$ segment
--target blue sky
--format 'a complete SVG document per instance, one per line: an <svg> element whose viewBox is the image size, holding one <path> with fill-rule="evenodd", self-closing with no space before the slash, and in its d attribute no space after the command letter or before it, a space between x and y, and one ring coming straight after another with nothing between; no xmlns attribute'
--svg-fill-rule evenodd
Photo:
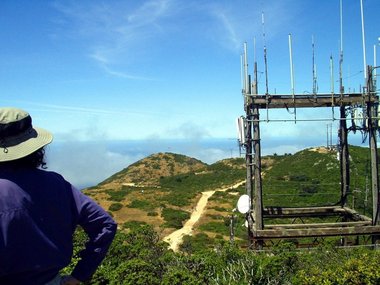
<svg viewBox="0 0 380 285"><path fill-rule="evenodd" d="M240 60L244 42L248 42L250 63L256 58L260 70L259 82L260 92L264 92L263 57L264 41L268 52L269 93L290 93L288 34L292 34L296 93L310 92L312 87L311 38L314 36L319 92L330 92L329 57L333 56L337 80L340 40L339 0L276 0L199 1L189 0L115 1L41 1L20 0L16 1L0 1L0 104L4 106L17 106L32 113L34 124L54 132L56 142L70 146L70 142L126 140L156 141L162 139L183 139L189 141L219 138L236 138L235 118L244 113L241 91ZM358 91L363 81L363 58L360 9L360 0L343 0L343 15L344 83L347 88ZM290 137L316 139L316 145L325 143L326 122L322 122L310 133L310 125L295 123L262 127L263 138L277 140ZM380 0L363 0L364 8L367 64L373 64L374 57L373 46L378 44L380 35ZM267 152L295 151L304 145L292 142L287 145L283 144L271 145ZM292 116L284 112L270 116ZM253 45L254 37L257 44L254 52ZM261 25L264 12L265 26ZM300 117L309 115L299 112Z"/></svg>

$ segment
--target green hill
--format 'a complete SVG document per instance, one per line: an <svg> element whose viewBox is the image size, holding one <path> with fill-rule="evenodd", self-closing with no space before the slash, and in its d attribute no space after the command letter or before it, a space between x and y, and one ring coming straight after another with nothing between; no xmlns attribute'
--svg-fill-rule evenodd
<svg viewBox="0 0 380 285"><path fill-rule="evenodd" d="M110 177L98 185L85 191L112 214L122 228L126 229L136 224L151 224L161 238L181 227L190 216L200 197L202 192L225 188L245 180L246 176L245 162L244 158L235 158L227 159L208 165L196 159L182 155L170 153L161 153L152 155L137 162ZM338 203L340 198L340 188L339 163L336 150L329 150L323 147L306 149L291 155L276 155L263 157L263 196L264 206L285 206L289 207L331 205ZM244 184L236 189L232 189L222 192L216 192L209 200L205 211L193 229L193 236L185 239L185 246L187 241L197 241L203 245L211 244L217 239L229 239L229 225L232 212L240 195L246 192ZM367 148L351 146L350 151L351 177L351 189L353 194L349 196L348 202L350 207L354 206L357 211L364 212L371 208L370 201L366 204L365 200L366 192L366 179L369 173L369 153ZM244 216L235 213L236 239L246 240L246 228L241 226L244 222Z"/></svg>
<svg viewBox="0 0 380 285"><path fill-rule="evenodd" d="M294 207L311 206L332 205L340 202L340 164L338 159L337 150L333 150L324 148L311 148L303 150L292 155L282 156L272 168L267 171L264 177L263 187L264 205ZM364 148L355 146L350 146L350 183L351 193L348 200L349 205L352 206L353 199L356 200L355 207L360 211L364 211L364 203L366 188L366 180L370 174L369 167L370 160L368 148Z"/></svg>

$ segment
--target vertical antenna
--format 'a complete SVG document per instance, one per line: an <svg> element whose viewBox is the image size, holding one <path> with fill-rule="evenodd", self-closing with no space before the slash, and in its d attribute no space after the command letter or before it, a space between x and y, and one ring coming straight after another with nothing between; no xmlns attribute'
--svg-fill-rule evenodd
<svg viewBox="0 0 380 285"><path fill-rule="evenodd" d="M342 0L340 0L340 50L342 53L343 49L343 14L342 9L343 11L342 6Z"/></svg>
<svg viewBox="0 0 380 285"><path fill-rule="evenodd" d="M334 71L333 58L331 54L330 57L330 89L333 96L334 93Z"/></svg>
<svg viewBox="0 0 380 285"><path fill-rule="evenodd" d="M315 98L316 98L317 92L317 75L316 71L315 56L315 49L314 36L312 36L312 80L313 84L312 91Z"/></svg>
<svg viewBox="0 0 380 285"><path fill-rule="evenodd" d="M240 73L241 79L241 87L243 93L244 91L245 86L244 75L244 68L243 55L240 55L241 70L240 71L241 75Z"/></svg>
<svg viewBox="0 0 380 285"><path fill-rule="evenodd" d="M294 69L292 55L292 43L291 34L289 34L288 37L289 44L289 48L290 66L290 70L291 82L291 86L292 96L294 100L295 89L294 88Z"/></svg>
<svg viewBox="0 0 380 285"><path fill-rule="evenodd" d="M360 0L361 12L361 17L362 33L362 37L363 55L363 59L364 71L365 87L367 84L367 71L366 56L365 41L365 37L364 20L363 2L363 0Z"/></svg>
<svg viewBox="0 0 380 285"><path fill-rule="evenodd" d="M244 85L243 90L244 99L244 103L246 111L249 109L249 97L247 96L249 92L249 88L248 69L247 50L247 44L245 41L244 45L243 64L243 76L244 80L243 81Z"/></svg>
<svg viewBox="0 0 380 285"><path fill-rule="evenodd" d="M343 23L342 4L342 0L340 0L340 52L339 69L339 73L340 91L340 96L343 97L344 90L343 83L342 67L343 65Z"/></svg>
<svg viewBox="0 0 380 285"><path fill-rule="evenodd" d="M332 105L332 109L333 119L334 117L334 69L333 58L331 54L330 56L330 83L331 95Z"/></svg>
<svg viewBox="0 0 380 285"><path fill-rule="evenodd" d="M244 61L243 59L244 65L244 90L245 94L248 94L249 90L248 72L248 68L247 51L247 44L245 41L244 46Z"/></svg>
<svg viewBox="0 0 380 285"><path fill-rule="evenodd" d="M267 122L268 120L268 97L269 93L268 88L268 79L267 62L267 53L265 37L265 25L264 16L264 12L262 12L262 26L263 34L264 52L264 58L265 72L266 90L266 94L265 92L267 104L266 112L267 110Z"/></svg>
<svg viewBox="0 0 380 285"><path fill-rule="evenodd" d="M254 37L253 42L254 56L254 61L253 61L255 64L256 60L256 37Z"/></svg>
<svg viewBox="0 0 380 285"><path fill-rule="evenodd" d="M373 78L374 90L377 90L377 60L376 55L377 57L376 52L377 54L376 45L375 43L374 48L374 61Z"/></svg>
<svg viewBox="0 0 380 285"><path fill-rule="evenodd" d="M294 107L294 112L295 122L296 124L296 112L295 99L295 95L294 78L294 68L292 54L292 41L291 34L288 35L289 47L290 67L290 74L292 95Z"/></svg>

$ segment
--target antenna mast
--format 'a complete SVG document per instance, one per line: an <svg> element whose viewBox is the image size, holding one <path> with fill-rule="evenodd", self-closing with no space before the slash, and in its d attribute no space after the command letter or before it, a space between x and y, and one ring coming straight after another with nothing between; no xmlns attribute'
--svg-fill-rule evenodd
<svg viewBox="0 0 380 285"><path fill-rule="evenodd" d="M294 110L295 124L296 122L296 113L295 98L295 94L294 77L294 68L292 54L292 43L291 34L288 35L289 43L289 51L290 63L290 67L291 85L292 95L294 106Z"/></svg>
<svg viewBox="0 0 380 285"><path fill-rule="evenodd" d="M263 34L264 52L264 57L265 73L266 91L265 93L266 97L266 101L268 102L269 97L268 84L268 77L267 60L267 53L265 37L265 27L264 16L264 12L262 12L262 26ZM269 113L268 108L266 108L267 116L267 122L269 118L268 119Z"/></svg>
<svg viewBox="0 0 380 285"><path fill-rule="evenodd" d="M315 55L315 49L314 36L312 36L312 78L313 86L312 88L314 97L316 97L317 93L317 76L316 72Z"/></svg>
<svg viewBox="0 0 380 285"><path fill-rule="evenodd" d="M363 2L363 0L360 0L361 12L361 16L362 34L362 38L363 54L363 58L364 72L365 86L367 86L367 71L366 56L365 41L365 37L364 20Z"/></svg>
<svg viewBox="0 0 380 285"><path fill-rule="evenodd" d="M344 92L343 81L342 69L343 61L343 23L342 4L342 0L340 0L340 51L339 70L340 92L342 98Z"/></svg>
<svg viewBox="0 0 380 285"><path fill-rule="evenodd" d="M262 13L262 24L263 32L264 50L264 57L265 71L266 89L266 95L270 94L269 93L268 88L268 79L267 62L267 53L265 37L265 26L264 17L264 13Z"/></svg>

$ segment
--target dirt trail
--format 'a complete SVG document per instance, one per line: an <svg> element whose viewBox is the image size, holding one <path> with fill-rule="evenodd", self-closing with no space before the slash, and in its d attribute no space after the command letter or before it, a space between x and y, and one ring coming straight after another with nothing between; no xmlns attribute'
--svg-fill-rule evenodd
<svg viewBox="0 0 380 285"><path fill-rule="evenodd" d="M186 235L191 235L192 231L193 231L193 227L198 221L202 215L208 202L208 200L215 192L220 191L225 191L229 189L234 189L244 184L245 180L237 183L231 186L214 190L202 192L202 195L197 204L193 212L192 213L190 218L184 225L181 229L175 231L167 236L163 240L169 243L169 247L174 251L178 251L179 246L182 242L183 237Z"/></svg>

